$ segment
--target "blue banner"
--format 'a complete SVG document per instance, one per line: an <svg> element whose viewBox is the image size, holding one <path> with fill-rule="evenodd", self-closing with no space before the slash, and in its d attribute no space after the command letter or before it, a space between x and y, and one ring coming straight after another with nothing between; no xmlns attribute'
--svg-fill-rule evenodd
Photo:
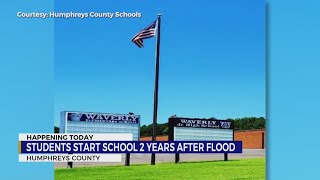
<svg viewBox="0 0 320 180"><path fill-rule="evenodd" d="M55 153L55 154L62 153L64 154L69 153L133 153L242 153L242 141L157 141L159 142L145 141L142 142L138 141L21 141L21 153L35 154L36 153L42 154Z"/></svg>

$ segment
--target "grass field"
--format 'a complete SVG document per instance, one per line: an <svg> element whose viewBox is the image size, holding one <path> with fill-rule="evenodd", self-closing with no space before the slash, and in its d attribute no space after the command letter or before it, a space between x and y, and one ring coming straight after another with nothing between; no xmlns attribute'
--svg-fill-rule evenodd
<svg viewBox="0 0 320 180"><path fill-rule="evenodd" d="M131 179L159 179L163 180L170 179L219 179L252 179L256 180L261 179L265 179L266 171L265 158L256 158L254 159L247 159L224 161L189 162L179 164L169 163L160 163L154 166L148 165L132 165L128 167L122 166L85 167L81 167L70 169L55 169L55 180L82 180L109 179L107 180L116 179L122 180Z"/></svg>

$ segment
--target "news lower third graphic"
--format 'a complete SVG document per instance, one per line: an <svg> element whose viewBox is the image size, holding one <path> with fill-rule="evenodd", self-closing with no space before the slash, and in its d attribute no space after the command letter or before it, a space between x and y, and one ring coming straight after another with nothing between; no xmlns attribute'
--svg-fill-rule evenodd
<svg viewBox="0 0 320 180"><path fill-rule="evenodd" d="M19 161L22 162L121 162L121 154L126 153L242 153L242 141L161 141L156 142L152 141L146 141L142 142L138 141L132 141L132 134L19 134Z"/></svg>

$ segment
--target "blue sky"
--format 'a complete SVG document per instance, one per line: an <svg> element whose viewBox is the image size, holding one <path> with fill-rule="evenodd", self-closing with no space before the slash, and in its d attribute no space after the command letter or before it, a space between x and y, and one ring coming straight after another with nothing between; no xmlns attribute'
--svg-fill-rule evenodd
<svg viewBox="0 0 320 180"><path fill-rule="evenodd" d="M158 122L162 123L167 122L169 116L174 114L185 117L200 117L204 118L215 117L219 119L234 118L252 116L265 117L266 98L265 43L265 2L261 0L254 1L244 0L185 1L166 1L158 2L147 0L138 1L134 0L93 0L88 1L70 0L66 1L55 1L55 12L137 12L142 12L142 18L112 19L55 19L55 106L55 125L59 125L59 111L82 111L116 113L125 113L132 112L141 115L141 124L152 124L155 54L155 38L145 40L145 48L140 49L130 41L135 34L155 20L158 12L162 13L159 96Z"/></svg>

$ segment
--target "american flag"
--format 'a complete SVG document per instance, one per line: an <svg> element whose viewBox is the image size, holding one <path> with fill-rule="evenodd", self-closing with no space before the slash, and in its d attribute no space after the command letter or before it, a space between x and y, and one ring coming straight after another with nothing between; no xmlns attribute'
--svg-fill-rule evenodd
<svg viewBox="0 0 320 180"><path fill-rule="evenodd" d="M150 38L155 36L156 26L157 21L154 21L153 23L144 29L142 30L132 38L132 42L136 44L139 48L142 48L143 46L143 39L145 39Z"/></svg>

